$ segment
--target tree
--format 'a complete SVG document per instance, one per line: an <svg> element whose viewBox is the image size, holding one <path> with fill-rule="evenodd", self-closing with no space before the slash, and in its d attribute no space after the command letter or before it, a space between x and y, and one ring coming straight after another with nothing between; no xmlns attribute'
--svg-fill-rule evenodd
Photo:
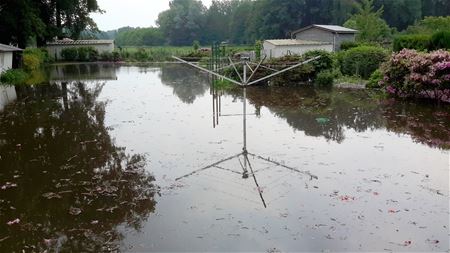
<svg viewBox="0 0 450 253"><path fill-rule="evenodd" d="M358 41L367 42L380 42L384 41L388 39L392 36L392 32L385 20L382 19L382 17L384 10L383 6L376 10L374 8L374 0L361 0L361 2L355 4L355 8L357 9L357 13L352 16L344 25L346 27L355 29L359 31L357 38Z"/></svg>
<svg viewBox="0 0 450 253"><path fill-rule="evenodd" d="M201 38L204 26L204 16L206 9L200 1L196 0L172 0L170 3L170 9L159 14L157 22L162 32L166 37L170 44L178 46L183 45L191 45L194 40Z"/></svg>
<svg viewBox="0 0 450 253"><path fill-rule="evenodd" d="M81 0L77 1L69 0L48 0L44 1L26 0L3 0L0 6L1 10L0 21L0 33L1 35L0 42L8 44L11 43L17 44L21 47L25 47L30 39L36 39L38 45L43 45L47 41L55 37L70 37L75 39L79 37L81 32L86 29L97 30L95 22L88 16L93 12L101 12L96 0Z"/></svg>

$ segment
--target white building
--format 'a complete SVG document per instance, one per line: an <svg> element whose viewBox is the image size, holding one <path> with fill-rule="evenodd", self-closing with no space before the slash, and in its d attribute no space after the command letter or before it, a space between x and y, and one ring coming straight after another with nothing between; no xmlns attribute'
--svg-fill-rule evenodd
<svg viewBox="0 0 450 253"><path fill-rule="evenodd" d="M323 50L329 52L333 52L333 44L328 42L310 41L306 40L286 39L282 39L280 40L265 40L263 44L263 50L262 54L268 58L266 59L274 58L278 58L289 55L301 55L309 51L318 50Z"/></svg>
<svg viewBox="0 0 450 253"><path fill-rule="evenodd" d="M106 52L112 53L114 49L114 40L77 40L66 39L62 40L58 40L53 42L48 42L46 45L47 51L49 52L49 56L53 57L57 60L61 59L61 53L63 49L70 48L91 47L101 54L101 53Z"/></svg>
<svg viewBox="0 0 450 253"><path fill-rule="evenodd" d="M292 39L301 40L316 41L332 43L334 51L339 51L342 43L346 41L354 42L356 38L358 31L353 29L348 28L336 25L321 25L313 24L315 25L308 26L293 32L292 33Z"/></svg>
<svg viewBox="0 0 450 253"><path fill-rule="evenodd" d="M16 60L16 62L13 60L18 59L15 57L15 53L23 51L22 49L15 47L3 44L0 44L0 73L5 71L14 67L19 67L14 65L19 64Z"/></svg>

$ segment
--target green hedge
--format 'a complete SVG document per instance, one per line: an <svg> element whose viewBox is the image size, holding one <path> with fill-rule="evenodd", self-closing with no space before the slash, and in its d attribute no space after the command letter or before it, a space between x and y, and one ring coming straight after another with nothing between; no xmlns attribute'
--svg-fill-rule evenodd
<svg viewBox="0 0 450 253"><path fill-rule="evenodd" d="M430 50L447 49L447 50L450 49L450 31L442 31L434 34L433 35L430 40L429 46Z"/></svg>
<svg viewBox="0 0 450 253"><path fill-rule="evenodd" d="M380 66L387 58L388 54L384 49L380 47L368 46L360 46L340 53L339 60L341 68L341 72L345 75L354 76L359 76L367 80Z"/></svg>
<svg viewBox="0 0 450 253"><path fill-rule="evenodd" d="M63 60L68 61L78 61L82 62L91 61L96 61L100 59L100 55L99 55L98 51L91 47L82 47L74 48L76 47L72 48L66 48L61 51L61 56Z"/></svg>
<svg viewBox="0 0 450 253"><path fill-rule="evenodd" d="M420 51L425 51L430 48L430 44L431 36L427 35L419 34L415 35L404 35L398 36L395 38L393 43L394 51L397 52L401 51L403 49L414 49Z"/></svg>

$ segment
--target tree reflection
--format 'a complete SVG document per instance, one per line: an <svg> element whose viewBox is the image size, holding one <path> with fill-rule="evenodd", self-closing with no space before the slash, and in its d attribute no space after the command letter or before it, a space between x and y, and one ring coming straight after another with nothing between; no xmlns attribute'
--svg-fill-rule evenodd
<svg viewBox="0 0 450 253"><path fill-rule="evenodd" d="M110 251L118 249L122 235L118 228L119 224L138 230L143 222L154 209L155 205L154 195L157 191L153 177L145 172L146 161L143 155L128 155L124 148L116 147L104 124L106 103L97 101L104 84L100 83L89 85L79 82L34 87L21 87L17 90L18 102L8 108L0 117L0 184L1 188L0 207L0 252L41 252L47 249L66 252L95 252Z"/></svg>
<svg viewBox="0 0 450 253"><path fill-rule="evenodd" d="M437 147L443 149L450 149L450 106L445 104L439 105L432 105L418 101L414 102L399 102L394 99L384 101L383 107L384 109L383 115L386 119L386 128L391 131L397 133L410 135L416 142L425 144L432 147Z"/></svg>
<svg viewBox="0 0 450 253"><path fill-rule="evenodd" d="M290 126L297 130L304 131L306 135L318 137L322 136L329 140L341 142L345 139L345 128L351 128L359 132L381 127L383 124L383 119L376 103L370 102L366 93L364 97L359 91L350 91L342 92L330 90L321 90L308 87L256 87L248 89L248 99L259 111L262 106L266 107L276 115L286 120ZM322 118L327 120L324 123L317 120Z"/></svg>
<svg viewBox="0 0 450 253"><path fill-rule="evenodd" d="M169 86L173 88L173 93L184 103L189 104L193 104L196 98L205 94L210 88L210 84L208 76L188 66L177 64L167 64L161 66L161 75L160 77L163 84Z"/></svg>
<svg viewBox="0 0 450 253"><path fill-rule="evenodd" d="M410 102L392 99L388 100L380 98L375 98L368 91L360 90L340 90L336 89L326 90L315 89L311 87L252 87L247 90L248 101L255 106L258 114L262 107L266 107L277 116L286 120L288 124L297 130L302 131L308 136L321 137L340 143L345 140L345 129L351 129L360 132L382 128L401 134L408 134L416 141L434 147L450 149L450 107L446 105L435 105L418 101ZM228 91L232 96L240 97L239 91Z"/></svg>

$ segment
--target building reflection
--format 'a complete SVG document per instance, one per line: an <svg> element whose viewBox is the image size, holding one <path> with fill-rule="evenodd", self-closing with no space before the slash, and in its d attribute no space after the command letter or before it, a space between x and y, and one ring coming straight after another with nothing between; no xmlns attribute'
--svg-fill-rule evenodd
<svg viewBox="0 0 450 253"><path fill-rule="evenodd" d="M17 99L17 96L16 91L14 86L1 86L0 84L0 112L2 112L7 105L13 102Z"/></svg>

